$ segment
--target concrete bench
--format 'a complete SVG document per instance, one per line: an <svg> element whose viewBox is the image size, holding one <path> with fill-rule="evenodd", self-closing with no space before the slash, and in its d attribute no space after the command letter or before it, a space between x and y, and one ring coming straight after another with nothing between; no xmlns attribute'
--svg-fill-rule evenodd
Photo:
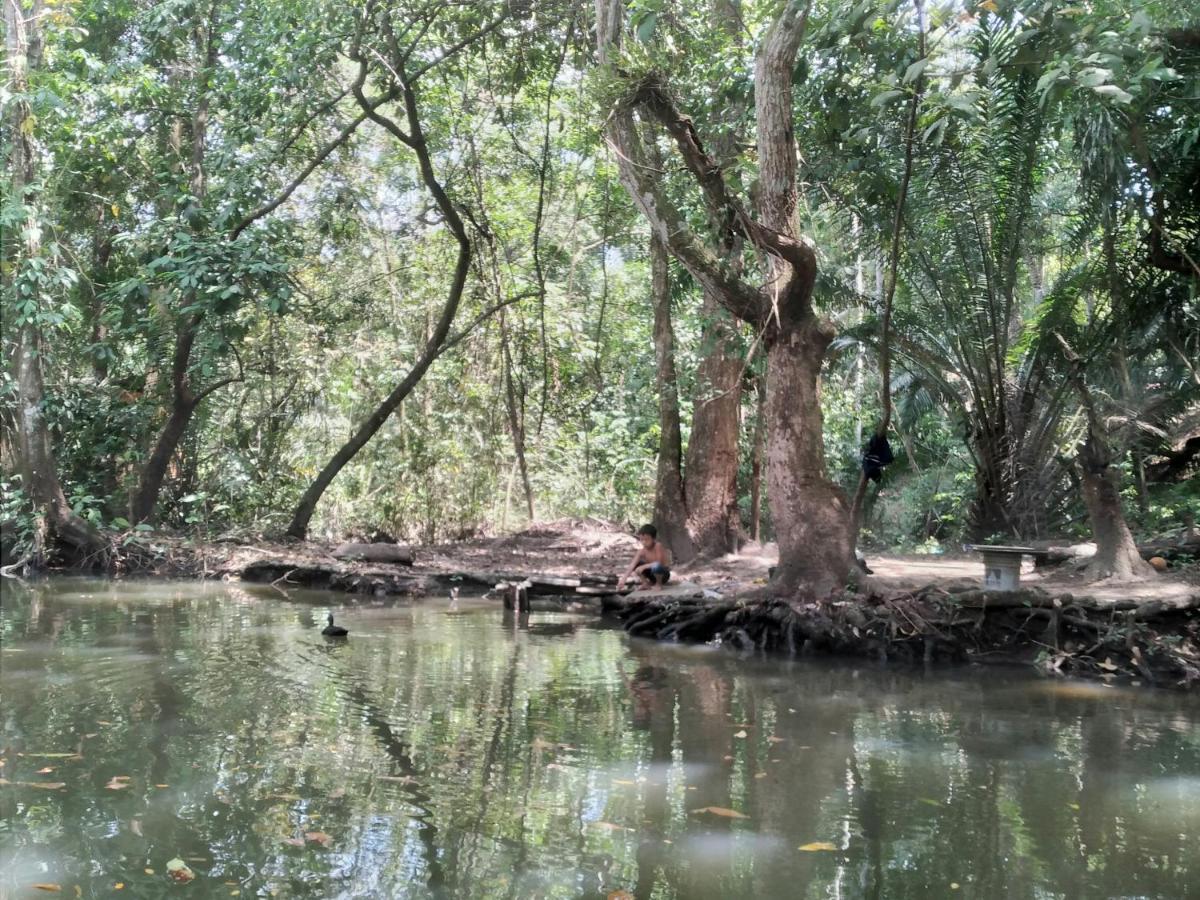
<svg viewBox="0 0 1200 900"><path fill-rule="evenodd" d="M1038 557L1045 555L1047 551L1025 546L985 545L964 545L964 550L982 554L984 566L984 588L988 590L1001 591L1014 591L1019 588L1021 563L1024 556Z"/></svg>

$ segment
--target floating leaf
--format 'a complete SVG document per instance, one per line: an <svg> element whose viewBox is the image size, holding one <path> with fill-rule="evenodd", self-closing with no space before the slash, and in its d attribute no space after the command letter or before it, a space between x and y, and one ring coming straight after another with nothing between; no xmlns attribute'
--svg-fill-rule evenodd
<svg viewBox="0 0 1200 900"><path fill-rule="evenodd" d="M291 838L284 838L283 843L290 846L301 847L305 846L305 840L302 838L293 837Z"/></svg>
<svg viewBox="0 0 1200 900"><path fill-rule="evenodd" d="M34 883L31 887L37 890L48 892L61 892L61 885L53 883Z"/></svg>
<svg viewBox="0 0 1200 900"><path fill-rule="evenodd" d="M54 771L54 767L44 767L41 769L37 770L36 774L50 774Z"/></svg>
<svg viewBox="0 0 1200 900"><path fill-rule="evenodd" d="M129 776L115 776L104 786L110 790L119 790L127 788L131 786Z"/></svg>
<svg viewBox="0 0 1200 900"><path fill-rule="evenodd" d="M748 736L746 730L741 730L735 733L734 733L733 737L743 739Z"/></svg>
<svg viewBox="0 0 1200 900"><path fill-rule="evenodd" d="M174 880L179 883L186 883L192 881L196 877L194 871L180 858L173 858L167 862L166 867L168 875Z"/></svg>
<svg viewBox="0 0 1200 900"><path fill-rule="evenodd" d="M927 805L940 808L943 804L935 799L922 797L917 801Z"/></svg>
<svg viewBox="0 0 1200 900"><path fill-rule="evenodd" d="M622 831L629 830L624 826L602 821L590 823L596 827L611 831Z"/></svg>
<svg viewBox="0 0 1200 900"><path fill-rule="evenodd" d="M0 777L0 786L26 787L45 790L58 790L66 787L66 783L62 782L14 782Z"/></svg>
<svg viewBox="0 0 1200 900"><path fill-rule="evenodd" d="M726 818L741 819L749 819L750 817L735 810L721 807L710 806L695 810L692 810L693 814L706 813Z"/></svg>
<svg viewBox="0 0 1200 900"><path fill-rule="evenodd" d="M836 851L837 847L832 843L823 841L811 842L800 846L796 849L806 852Z"/></svg>
<svg viewBox="0 0 1200 900"><path fill-rule="evenodd" d="M148 867L144 868L144 873L147 875L154 875L155 871L153 868Z"/></svg>
<svg viewBox="0 0 1200 900"><path fill-rule="evenodd" d="M620 779L614 779L612 783L616 785L631 786L635 785L635 781Z"/></svg>
<svg viewBox="0 0 1200 900"><path fill-rule="evenodd" d="M607 900L634 900L634 895L627 891L623 890L618 890L609 893L607 896Z"/></svg>
<svg viewBox="0 0 1200 900"><path fill-rule="evenodd" d="M319 844L324 847L329 847L332 843L332 837L326 833L318 831L305 832L306 840Z"/></svg>
<svg viewBox="0 0 1200 900"><path fill-rule="evenodd" d="M125 888L125 884L122 882L116 882L113 887L114 890L122 890Z"/></svg>
<svg viewBox="0 0 1200 900"><path fill-rule="evenodd" d="M759 772L754 775L755 780L756 779L766 778L768 773L764 772Z"/></svg>

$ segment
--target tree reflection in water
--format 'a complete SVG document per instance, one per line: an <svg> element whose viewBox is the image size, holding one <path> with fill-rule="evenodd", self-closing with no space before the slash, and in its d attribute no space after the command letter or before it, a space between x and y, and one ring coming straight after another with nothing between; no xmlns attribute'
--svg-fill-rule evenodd
<svg viewBox="0 0 1200 900"><path fill-rule="evenodd" d="M20 898L39 882L106 897L118 881L139 897L166 893L165 861L183 856L199 875L189 890L203 895L526 897L602 896L621 889L640 897L1194 896L1200 893L1200 699L1182 694L1041 681L1006 672L924 671L738 658L723 651L634 642L585 618L546 614L510 618L464 599L449 616L443 604L348 609L349 642L330 647L317 634L324 607L345 597L253 591L226 585L111 583L66 579L25 587L5 585L2 624L4 785L0 790L0 893ZM129 776L128 788L108 788L115 776Z"/></svg>

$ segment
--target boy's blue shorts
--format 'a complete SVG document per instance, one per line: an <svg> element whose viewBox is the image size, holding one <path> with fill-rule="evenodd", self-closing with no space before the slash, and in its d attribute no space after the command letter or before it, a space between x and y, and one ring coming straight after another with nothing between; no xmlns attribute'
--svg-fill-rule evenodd
<svg viewBox="0 0 1200 900"><path fill-rule="evenodd" d="M666 584L670 578L670 569L666 566L659 562L651 563L648 568L644 570L644 573L662 584Z"/></svg>

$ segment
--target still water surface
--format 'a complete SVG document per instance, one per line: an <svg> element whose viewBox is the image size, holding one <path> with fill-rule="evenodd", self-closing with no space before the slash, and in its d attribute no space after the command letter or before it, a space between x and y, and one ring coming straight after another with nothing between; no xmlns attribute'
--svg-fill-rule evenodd
<svg viewBox="0 0 1200 900"><path fill-rule="evenodd" d="M4 584L1 625L0 896L51 896L32 885L59 885L62 897L608 897L669 898L1200 897L1200 698L1186 694L1046 681L1002 671L923 671L738 658L728 652L636 642L583 616L535 613L526 621L506 620L495 606L443 601L344 609L350 640L332 643L319 635L326 607L343 608L346 596L215 585L57 580L25 587ZM175 856L187 860L197 877L187 886L171 883L164 867Z"/></svg>

